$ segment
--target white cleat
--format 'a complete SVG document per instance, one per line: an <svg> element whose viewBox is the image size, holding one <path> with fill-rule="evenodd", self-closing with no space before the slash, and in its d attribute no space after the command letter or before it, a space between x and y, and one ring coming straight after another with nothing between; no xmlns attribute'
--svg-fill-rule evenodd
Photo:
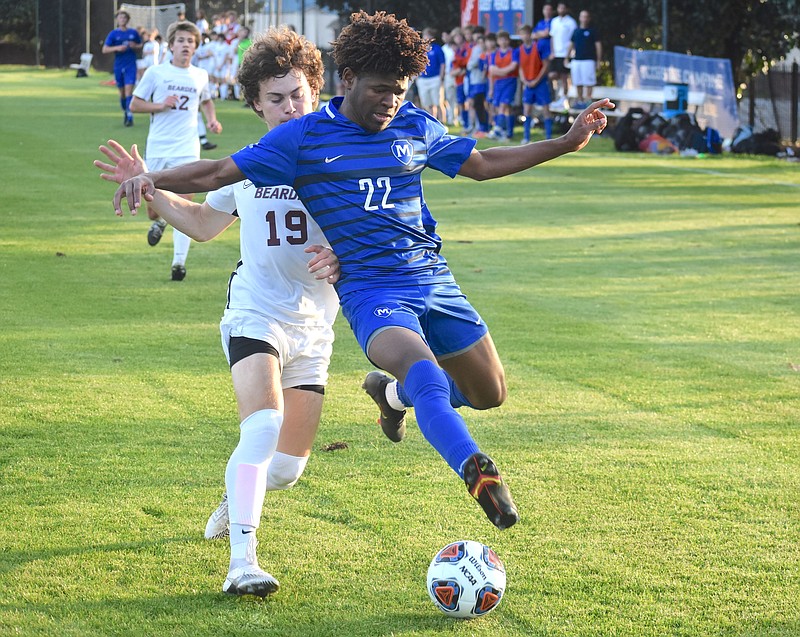
<svg viewBox="0 0 800 637"><path fill-rule="evenodd" d="M276 592L279 587L279 583L273 576L254 565L248 565L246 566L237 568L230 571L226 578L222 589L224 593L232 595L253 595L261 597L265 597Z"/></svg>
<svg viewBox="0 0 800 637"><path fill-rule="evenodd" d="M228 504L227 493L224 493L222 500L218 507L210 516L206 524L204 536L206 540L221 539L230 536L230 530Z"/></svg>

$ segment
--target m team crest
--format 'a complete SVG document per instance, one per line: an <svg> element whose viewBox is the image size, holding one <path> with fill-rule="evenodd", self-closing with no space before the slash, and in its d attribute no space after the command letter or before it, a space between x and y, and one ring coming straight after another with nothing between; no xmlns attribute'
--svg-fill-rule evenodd
<svg viewBox="0 0 800 637"><path fill-rule="evenodd" d="M409 165L413 159L414 151L412 143L407 140L396 140L392 143L391 148L392 152L396 159L405 165Z"/></svg>

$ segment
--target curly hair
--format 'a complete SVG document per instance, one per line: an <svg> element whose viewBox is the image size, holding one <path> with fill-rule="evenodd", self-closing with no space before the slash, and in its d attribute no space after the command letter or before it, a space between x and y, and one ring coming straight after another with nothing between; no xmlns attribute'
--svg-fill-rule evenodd
<svg viewBox="0 0 800 637"><path fill-rule="evenodd" d="M380 11L370 15L362 10L351 15L350 22L341 32L339 36L333 43L332 57L337 65L340 79L345 68L349 68L357 75L361 73L391 74L400 77L415 77L425 70L428 63L427 53L430 47L430 41L425 39L403 19L399 20L392 14Z"/></svg>
<svg viewBox="0 0 800 637"><path fill-rule="evenodd" d="M270 29L255 39L245 53L237 75L237 80L242 87L244 100L255 112L254 103L258 98L261 82L267 79L284 76L294 69L304 72L310 86L315 105L324 83L324 69L320 51L306 38L287 28L283 27L276 29Z"/></svg>

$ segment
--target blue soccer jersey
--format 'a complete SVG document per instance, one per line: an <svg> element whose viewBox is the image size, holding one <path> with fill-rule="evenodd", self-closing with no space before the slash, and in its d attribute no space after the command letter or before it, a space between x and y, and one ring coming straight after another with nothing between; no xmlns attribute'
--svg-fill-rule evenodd
<svg viewBox="0 0 800 637"><path fill-rule="evenodd" d="M141 37L136 29L130 28L124 30L116 28L109 33L104 44L107 46L118 46L125 43L132 44L141 44ZM136 65L136 49L128 48L123 51L117 52L115 54L114 68L117 69L130 65Z"/></svg>
<svg viewBox="0 0 800 637"><path fill-rule="evenodd" d="M453 281L452 276L439 252L442 242L430 232L433 221L428 212L423 213L421 172L427 165L453 178L476 145L474 139L450 136L437 120L408 102L404 103L386 129L370 133L343 116L338 109L342 98L337 96L322 111L288 122L272 130L259 141L235 153L232 158L243 174L258 187L291 184L339 257L341 274L337 287L340 296L357 289L436 284Z"/></svg>

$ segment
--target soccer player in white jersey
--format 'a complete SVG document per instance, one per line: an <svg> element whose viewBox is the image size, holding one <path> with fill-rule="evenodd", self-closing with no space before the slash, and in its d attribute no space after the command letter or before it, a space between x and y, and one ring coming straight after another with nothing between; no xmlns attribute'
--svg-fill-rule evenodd
<svg viewBox="0 0 800 637"><path fill-rule="evenodd" d="M131 111L149 113L151 118L145 155L149 169L165 169L198 160L200 156L200 142L198 136L198 114L201 110L206 119L208 129L219 134L223 128L216 118L215 107L210 95L208 72L192 65L191 61L200 42L200 32L192 22L180 21L170 25L167 32L168 46L172 54L170 63L149 67L134 90ZM173 229L173 243L172 280L182 281L186 274L185 266L191 239L179 230ZM159 242L166 224L150 206L147 213L153 222L148 232L148 242L152 247ZM190 199L194 196L187 193L186 198Z"/></svg>
<svg viewBox="0 0 800 637"><path fill-rule="evenodd" d="M265 491L291 488L303 473L319 423L333 340L332 325L339 306L332 284L338 277L338 261L329 248L316 222L310 217L291 186L257 188L248 180L209 193L204 204L190 203L162 190L150 204L171 223L200 241L214 237L240 217L241 259L230 280L227 306L221 324L223 348L229 361L241 422L239 444L229 460L225 478L227 494L206 525L206 538L227 536L230 521L231 562L222 590L231 594L267 595L278 589L278 581L260 568L256 556L256 537ZM244 58L239 74L245 100L271 129L313 110L323 83L323 67L319 51L306 39L287 29L269 31L256 39ZM119 182L144 170L134 147L130 156L118 143L100 149L113 163L94 162L106 179Z"/></svg>
<svg viewBox="0 0 800 637"><path fill-rule="evenodd" d="M440 251L441 241L425 231L421 172L429 166L451 177L460 175L479 181L513 174L582 148L608 124L602 108L614 107L608 99L598 100L582 111L564 136L523 146L476 149L474 139L449 135L443 125L404 99L410 79L426 68L428 43L405 21L380 11L372 15L356 12L334 43L333 52L345 96L333 98L322 111L285 124L229 157L136 176L121 184L114 198L114 210L120 215L122 196L133 211L159 187L178 192L191 188L216 188L248 178L261 187L290 182L339 257L341 274L336 286L344 316L369 360L399 380L423 435L458 476L495 526L505 530L520 519L507 485L492 459L478 447L456 407L493 408L504 401L506 393L504 372L487 327L459 289Z"/></svg>

